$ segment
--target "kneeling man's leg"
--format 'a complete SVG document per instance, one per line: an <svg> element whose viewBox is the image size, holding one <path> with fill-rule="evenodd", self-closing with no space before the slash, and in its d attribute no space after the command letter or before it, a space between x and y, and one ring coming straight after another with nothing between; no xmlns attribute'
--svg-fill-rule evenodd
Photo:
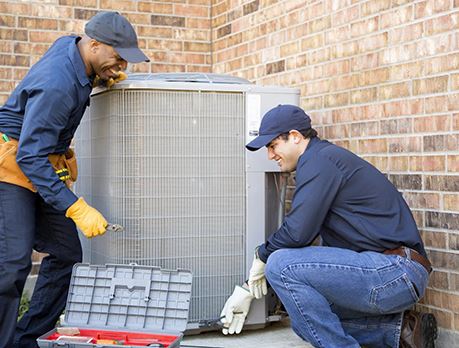
<svg viewBox="0 0 459 348"><path fill-rule="evenodd" d="M269 257L266 269L267 278L289 313L294 331L305 340L317 347L358 347L362 344L391 347L398 347L402 312L411 306L419 299L415 287L424 289L428 275L420 273L419 280L416 273L407 272L398 262L400 258L373 252L358 253L351 250L327 247L308 247L303 248L278 250Z"/></svg>

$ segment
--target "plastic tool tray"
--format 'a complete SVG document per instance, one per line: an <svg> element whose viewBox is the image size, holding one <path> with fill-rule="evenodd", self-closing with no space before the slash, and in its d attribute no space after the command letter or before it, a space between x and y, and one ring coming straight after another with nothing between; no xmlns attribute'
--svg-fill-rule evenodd
<svg viewBox="0 0 459 348"><path fill-rule="evenodd" d="M191 294L192 278L191 272L186 270L163 270L156 267L132 265L98 265L76 264L73 270L64 318L64 323L61 328L56 328L37 339L38 344L41 348L58 347L78 348L83 347L143 347L174 348L179 346L187 324Z"/></svg>

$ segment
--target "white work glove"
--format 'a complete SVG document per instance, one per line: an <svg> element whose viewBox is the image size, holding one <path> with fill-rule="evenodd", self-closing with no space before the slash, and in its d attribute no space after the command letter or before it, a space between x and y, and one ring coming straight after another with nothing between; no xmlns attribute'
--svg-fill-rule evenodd
<svg viewBox="0 0 459 348"><path fill-rule="evenodd" d="M267 284L265 276L265 268L266 264L258 258L258 250L256 250L252 266L249 272L249 276L248 283L250 291L256 299L260 299L262 296L267 294Z"/></svg>
<svg viewBox="0 0 459 348"><path fill-rule="evenodd" d="M240 286L236 286L232 295L228 299L225 304L221 314L223 326L222 333L225 335L234 333L239 334L241 331L247 315L249 311L251 303L254 298L248 290Z"/></svg>

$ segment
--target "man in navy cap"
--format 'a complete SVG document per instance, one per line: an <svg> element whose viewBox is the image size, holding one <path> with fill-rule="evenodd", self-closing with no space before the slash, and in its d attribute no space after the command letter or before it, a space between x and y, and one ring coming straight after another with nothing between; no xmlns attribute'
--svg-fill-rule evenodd
<svg viewBox="0 0 459 348"><path fill-rule="evenodd" d="M20 348L37 347L36 338L53 328L65 305L72 268L75 263L81 261L82 254L76 226L89 238L103 234L107 226L107 222L101 213L73 193L68 186L77 176L75 157L69 146L89 101L89 97L95 80L103 84L110 85L123 78L128 62L135 63L150 61L139 48L135 31L127 19L116 12L100 12L87 23L84 36L66 36L58 39L39 61L33 66L0 110L0 344L0 348ZM26 279L31 267L31 257L32 249L49 254L43 260L28 311L17 324L19 303Z"/></svg>
<svg viewBox="0 0 459 348"><path fill-rule="evenodd" d="M383 174L370 164L349 151L318 138L309 117L301 108L291 105L279 105L268 112L262 119L258 137L246 145L247 150L255 151L266 145L269 159L276 161L283 172L296 171L296 186L291 209L279 229L271 234L265 243L257 248L247 284L241 287L237 286L222 310L223 334L240 333L252 300L267 294L267 281L278 295L290 317L293 330L304 340L316 347L358 347L362 345L374 347L433 347L436 331L435 318L431 314L408 311L424 294L431 269L421 238L410 210L402 196ZM312 246L313 241L320 236L320 246Z"/></svg>

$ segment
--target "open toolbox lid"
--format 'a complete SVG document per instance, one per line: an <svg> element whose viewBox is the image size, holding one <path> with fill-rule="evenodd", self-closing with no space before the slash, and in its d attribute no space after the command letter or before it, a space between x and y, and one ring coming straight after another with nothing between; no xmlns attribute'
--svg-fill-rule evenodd
<svg viewBox="0 0 459 348"><path fill-rule="evenodd" d="M64 317L65 325L79 327L104 329L118 329L147 332L170 333L174 334L185 331L188 319L192 282L192 273L187 270L166 270L151 266L106 264L102 265L76 264L73 269Z"/></svg>

